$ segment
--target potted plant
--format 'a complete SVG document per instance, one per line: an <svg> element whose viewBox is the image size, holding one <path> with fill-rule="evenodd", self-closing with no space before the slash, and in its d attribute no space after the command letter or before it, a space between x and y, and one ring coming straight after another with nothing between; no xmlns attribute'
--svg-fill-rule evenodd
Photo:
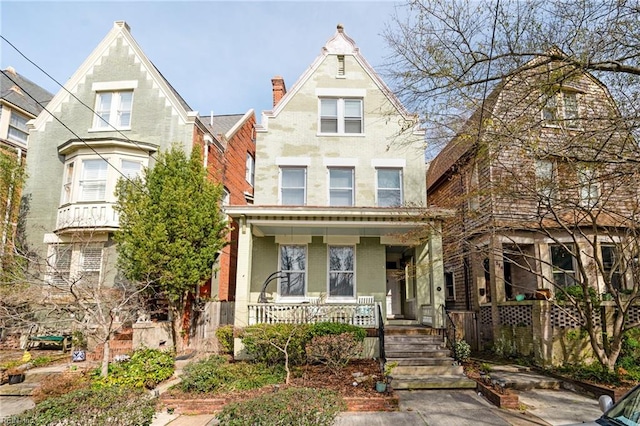
<svg viewBox="0 0 640 426"><path fill-rule="evenodd" d="M383 370L383 379L376 382L376 391L381 393L387 391L390 385L392 378L391 374L393 369L399 364L396 362L385 362Z"/></svg>

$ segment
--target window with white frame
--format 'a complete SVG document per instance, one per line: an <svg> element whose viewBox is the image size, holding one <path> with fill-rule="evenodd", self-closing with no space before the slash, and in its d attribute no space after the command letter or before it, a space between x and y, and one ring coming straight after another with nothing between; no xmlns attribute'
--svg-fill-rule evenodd
<svg viewBox="0 0 640 426"><path fill-rule="evenodd" d="M578 100L576 92L564 91L559 91L548 96L542 109L542 118L545 123L556 125L561 123L568 127L577 127L579 115L578 114Z"/></svg>
<svg viewBox="0 0 640 426"><path fill-rule="evenodd" d="M72 197L74 172L74 168L75 162L71 162L66 165L64 181L63 187L63 191L62 204L70 203L72 201Z"/></svg>
<svg viewBox="0 0 640 426"><path fill-rule="evenodd" d="M552 244L548 247L550 248L552 268L553 277L553 281L556 286L564 288L575 284L575 259L573 254L574 250L574 244Z"/></svg>
<svg viewBox="0 0 640 426"><path fill-rule="evenodd" d="M91 284L97 284L99 279L102 265L103 250L104 244L100 243L101 244L87 244L80 247L80 255L79 274L84 282Z"/></svg>
<svg viewBox="0 0 640 426"><path fill-rule="evenodd" d="M621 272L621 260L618 252L619 248L612 244L601 244L600 249L604 276L606 281L610 282L614 289L618 290L622 290L624 286L623 275Z"/></svg>
<svg viewBox="0 0 640 426"><path fill-rule="evenodd" d="M328 246L329 254L329 287L328 291L329 297L344 298L355 298L355 246Z"/></svg>
<svg viewBox="0 0 640 426"><path fill-rule="evenodd" d="M580 205L587 208L592 208L597 204L600 196L600 188L596 171L590 167L587 166L579 168L578 172L579 192L580 200Z"/></svg>
<svg viewBox="0 0 640 426"><path fill-rule="evenodd" d="M53 247L53 251L52 262L50 262L51 276L50 281L54 291L57 289L62 290L69 287L70 283L69 281L70 275L72 256L72 252L73 244L59 244Z"/></svg>
<svg viewBox="0 0 640 426"><path fill-rule="evenodd" d="M549 202L555 196L556 184L556 166L554 161L543 159L536 159L535 166L536 188L539 195L546 199L545 201Z"/></svg>
<svg viewBox="0 0 640 426"><path fill-rule="evenodd" d="M402 183L402 169L396 168L377 168L377 203L378 207L396 207L401 206L403 202Z"/></svg>
<svg viewBox="0 0 640 426"><path fill-rule="evenodd" d="M123 159L121 161L121 177L125 177L131 179L139 176L142 169L142 165L140 161L136 161Z"/></svg>
<svg viewBox="0 0 640 426"><path fill-rule="evenodd" d="M11 141L19 143L23 145L27 144L28 131L27 127L27 123L29 119L25 116L19 114L14 111L10 111L10 116L8 132L7 139Z"/></svg>
<svg viewBox="0 0 640 426"><path fill-rule="evenodd" d="M320 133L327 134L363 134L363 103L362 99L330 98L320 98Z"/></svg>
<svg viewBox="0 0 640 426"><path fill-rule="evenodd" d="M306 292L306 263L307 247L304 245L280 245L280 270L281 272L278 284L278 294L280 298L295 297L304 297Z"/></svg>
<svg viewBox="0 0 640 426"><path fill-rule="evenodd" d="M280 167L280 197L281 205L306 205L306 167Z"/></svg>
<svg viewBox="0 0 640 426"><path fill-rule="evenodd" d="M123 91L101 92L96 93L95 114L94 119L93 128L98 129L126 129L130 128L131 124L132 102L133 98L133 90Z"/></svg>
<svg viewBox="0 0 640 426"><path fill-rule="evenodd" d="M329 169L329 206L354 206L354 168L342 167L333 167Z"/></svg>
<svg viewBox="0 0 640 426"><path fill-rule="evenodd" d="M246 158L245 180L252 186L254 186L255 180L255 160L253 156L249 153L247 151Z"/></svg>
<svg viewBox="0 0 640 426"><path fill-rule="evenodd" d="M108 164L106 160L100 159L88 159L82 161L82 174L80 182L80 201L100 201L105 200L107 179Z"/></svg>

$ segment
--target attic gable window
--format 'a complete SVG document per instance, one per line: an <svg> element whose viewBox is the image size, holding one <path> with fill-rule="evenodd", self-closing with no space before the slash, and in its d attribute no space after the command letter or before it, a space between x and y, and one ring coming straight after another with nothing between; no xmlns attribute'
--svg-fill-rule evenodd
<svg viewBox="0 0 640 426"><path fill-rule="evenodd" d="M363 103L362 99L334 98L320 98L320 121L319 125L321 134L363 134L363 113L362 109Z"/></svg>
<svg viewBox="0 0 640 426"><path fill-rule="evenodd" d="M345 56L343 55L338 55L337 58L337 75L340 76L344 76L345 74Z"/></svg>
<svg viewBox="0 0 640 426"><path fill-rule="evenodd" d="M96 101L94 111L95 112L94 119L93 128L101 130L121 130L130 129L131 125L132 102L133 98L133 91L115 91L113 92L100 92L96 93Z"/></svg>
<svg viewBox="0 0 640 426"><path fill-rule="evenodd" d="M577 127L579 115L578 112L578 99L576 93L562 90L550 95L546 100L542 110L542 117L545 124L550 125L562 125L566 127L573 128Z"/></svg>

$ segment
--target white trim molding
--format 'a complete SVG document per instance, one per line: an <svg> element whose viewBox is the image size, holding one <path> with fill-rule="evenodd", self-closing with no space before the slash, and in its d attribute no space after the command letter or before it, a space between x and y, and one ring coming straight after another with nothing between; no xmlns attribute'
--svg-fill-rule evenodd
<svg viewBox="0 0 640 426"><path fill-rule="evenodd" d="M392 158L388 159L371 159L371 166L375 168L406 168L406 159L395 159Z"/></svg>
<svg viewBox="0 0 640 426"><path fill-rule="evenodd" d="M97 82L92 83L91 91L108 91L127 90L136 89L138 86L138 80L128 80L124 81Z"/></svg>
<svg viewBox="0 0 640 426"><path fill-rule="evenodd" d="M276 165L281 166L304 166L309 167L311 164L311 157L276 157Z"/></svg>
<svg viewBox="0 0 640 426"><path fill-rule="evenodd" d="M328 158L324 157L323 160L323 166L328 167L357 167L359 162L359 158L344 158L334 157Z"/></svg>

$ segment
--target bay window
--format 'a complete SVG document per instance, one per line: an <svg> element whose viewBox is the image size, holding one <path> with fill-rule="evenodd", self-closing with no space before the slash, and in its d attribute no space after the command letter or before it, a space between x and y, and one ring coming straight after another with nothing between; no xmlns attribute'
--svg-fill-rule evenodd
<svg viewBox="0 0 640 426"><path fill-rule="evenodd" d="M82 160L82 174L80 182L80 201L98 201L105 200L106 194L107 173L108 165L106 161L101 159Z"/></svg>

